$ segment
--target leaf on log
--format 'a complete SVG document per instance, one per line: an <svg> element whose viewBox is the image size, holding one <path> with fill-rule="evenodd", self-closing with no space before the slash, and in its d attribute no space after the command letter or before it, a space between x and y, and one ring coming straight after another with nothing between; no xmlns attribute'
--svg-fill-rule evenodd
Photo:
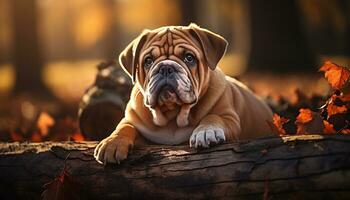
<svg viewBox="0 0 350 200"><path fill-rule="evenodd" d="M44 185L44 190L41 196L43 200L76 200L80 199L78 193L79 195L79 187L80 183L72 177L70 175L65 165L63 169L56 178L52 181Z"/></svg>

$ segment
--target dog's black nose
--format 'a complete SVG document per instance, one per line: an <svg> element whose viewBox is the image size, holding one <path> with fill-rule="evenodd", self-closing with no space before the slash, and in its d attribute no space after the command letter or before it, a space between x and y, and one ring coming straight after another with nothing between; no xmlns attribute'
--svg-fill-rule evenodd
<svg viewBox="0 0 350 200"><path fill-rule="evenodd" d="M161 74L164 76L166 76L166 77L171 75L171 74L175 72L175 68L173 66L169 65L164 65L160 67L159 72Z"/></svg>

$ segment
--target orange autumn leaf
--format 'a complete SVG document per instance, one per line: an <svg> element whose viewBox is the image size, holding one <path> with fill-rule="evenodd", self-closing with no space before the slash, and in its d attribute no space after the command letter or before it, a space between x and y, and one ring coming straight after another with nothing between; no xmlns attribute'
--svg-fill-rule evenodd
<svg viewBox="0 0 350 200"><path fill-rule="evenodd" d="M347 107L345 105L341 106L337 106L332 103L331 103L327 105L327 110L328 116L331 116L336 114L343 113L347 112Z"/></svg>
<svg viewBox="0 0 350 200"><path fill-rule="evenodd" d="M336 132L336 130L334 128L333 124L332 124L325 120L323 120L324 128L324 133L327 134L335 134Z"/></svg>
<svg viewBox="0 0 350 200"><path fill-rule="evenodd" d="M40 133L36 132L34 132L31 136L30 141L33 142L41 142L42 141L42 137Z"/></svg>
<svg viewBox="0 0 350 200"><path fill-rule="evenodd" d="M344 129L339 132L342 134L350 134L350 129Z"/></svg>
<svg viewBox="0 0 350 200"><path fill-rule="evenodd" d="M46 136L48 134L49 130L49 128L53 126L55 124L55 120L47 113L45 112L41 112L38 118L37 123L37 128L38 128L40 133L42 136Z"/></svg>
<svg viewBox="0 0 350 200"><path fill-rule="evenodd" d="M74 133L71 137L72 140L75 141L84 141L85 140L84 136L80 133L78 132L79 133Z"/></svg>
<svg viewBox="0 0 350 200"><path fill-rule="evenodd" d="M350 100L350 92L348 93L344 94L346 93L342 93L339 97L341 100L341 101L345 102L349 102Z"/></svg>
<svg viewBox="0 0 350 200"><path fill-rule="evenodd" d="M325 72L325 76L330 84L332 88L341 90L342 88L349 79L350 75L350 73L349 69L345 68L346 67L339 66L329 61L326 61L322 67L318 70Z"/></svg>
<svg viewBox="0 0 350 200"><path fill-rule="evenodd" d="M283 125L289 121L289 119L284 118L279 116L279 115L275 113L273 116L272 122L272 124L269 120L268 123L270 127L272 132L279 135L286 135L286 131L284 130Z"/></svg>
<svg viewBox="0 0 350 200"><path fill-rule="evenodd" d="M297 126L297 134L300 135L302 134L319 133L323 132L324 128L324 126L322 118L319 113L314 112L309 109L300 109L299 111L299 115L298 115L296 120L295 123Z"/></svg>
<svg viewBox="0 0 350 200"><path fill-rule="evenodd" d="M303 109L303 108L299 110L299 114L296 119L296 123L306 123L311 121L312 119L312 111L309 109Z"/></svg>

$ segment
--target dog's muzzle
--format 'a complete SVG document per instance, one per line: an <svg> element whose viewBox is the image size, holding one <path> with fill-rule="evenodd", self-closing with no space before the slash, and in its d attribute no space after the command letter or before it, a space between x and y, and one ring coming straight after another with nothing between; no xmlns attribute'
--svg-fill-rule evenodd
<svg viewBox="0 0 350 200"><path fill-rule="evenodd" d="M188 76L189 76L186 70L178 63L174 61L170 60L163 60L150 69L149 75L149 81L147 85L146 90L145 103L152 108L157 105L161 106L165 104L175 104L180 105L184 103L192 103L196 99L191 82Z"/></svg>

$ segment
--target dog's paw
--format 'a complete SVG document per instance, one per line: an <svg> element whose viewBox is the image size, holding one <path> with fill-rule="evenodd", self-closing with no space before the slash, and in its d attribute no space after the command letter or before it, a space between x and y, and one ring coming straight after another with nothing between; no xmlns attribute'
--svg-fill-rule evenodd
<svg viewBox="0 0 350 200"><path fill-rule="evenodd" d="M196 147L194 148L204 147L206 148L210 146L210 144L216 144L226 141L224 131L222 128L220 128L213 126L198 126L193 132L190 138L189 144L190 142L190 147Z"/></svg>
<svg viewBox="0 0 350 200"><path fill-rule="evenodd" d="M134 144L133 140L131 140L127 137L123 137L123 136L116 134L117 135L112 135L106 138L99 143L96 147L94 151L94 156L97 161L102 164L112 163L116 163L120 164L121 161L127 158L129 151L133 146Z"/></svg>

